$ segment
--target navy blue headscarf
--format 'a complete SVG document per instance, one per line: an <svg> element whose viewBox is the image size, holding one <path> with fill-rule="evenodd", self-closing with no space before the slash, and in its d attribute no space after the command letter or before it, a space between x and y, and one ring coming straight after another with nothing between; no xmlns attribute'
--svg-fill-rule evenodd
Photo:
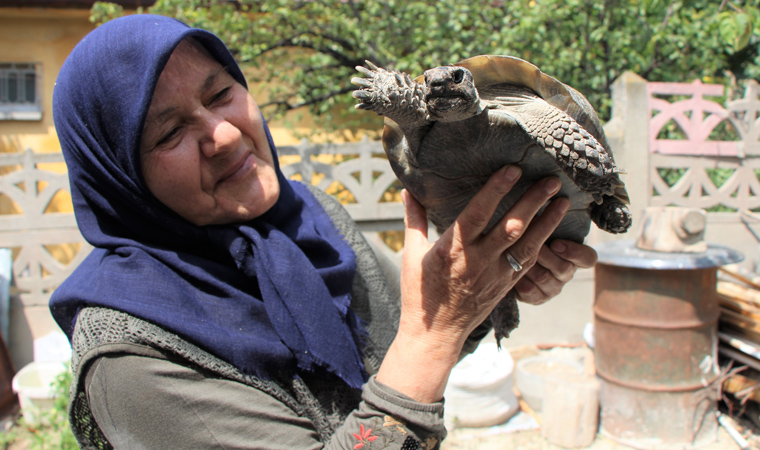
<svg viewBox="0 0 760 450"><path fill-rule="evenodd" d="M52 296L50 306L58 325L71 337L79 310L86 305L99 305L123 311L168 329L247 373L270 377L284 369L294 374L297 369L334 374L356 389L367 379L360 355L366 331L349 306L352 283L356 268L355 255L328 216L305 186L285 179L277 163L276 149L266 128L281 188L277 203L263 215L249 223L199 227L192 224L160 203L148 190L141 171L139 149L144 122L157 80L175 47L185 38L195 38L244 87L246 80L227 48L216 36L204 30L193 29L174 19L152 15L133 15L110 21L90 33L79 43L63 65L54 90L53 108L56 127L69 172L74 209L81 234L96 248Z"/></svg>

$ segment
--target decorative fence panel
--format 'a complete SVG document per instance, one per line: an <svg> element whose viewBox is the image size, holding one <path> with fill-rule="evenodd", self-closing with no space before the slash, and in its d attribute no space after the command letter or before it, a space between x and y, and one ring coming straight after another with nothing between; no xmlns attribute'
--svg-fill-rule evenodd
<svg viewBox="0 0 760 450"><path fill-rule="evenodd" d="M310 144L305 141L299 146L278 147L283 173L288 177L296 177L311 182L327 192L337 196L344 204L347 210L363 231L403 230L404 209L397 195L401 187L387 160L381 142L365 140L355 143L337 144ZM290 159L297 155L297 160Z"/></svg>
<svg viewBox="0 0 760 450"><path fill-rule="evenodd" d="M73 213L52 211L52 200L63 193L65 198L70 198L67 174L39 168L45 164L63 164L62 154L38 154L28 150L23 153L0 155L0 170L6 173L0 177L0 197L15 213L0 215L0 247L13 249L14 260L13 265L14 292L25 306L46 306L52 292L73 270L91 250L78 231ZM391 230L403 230L403 207L395 195L398 189L396 180L379 142L363 141L345 145L307 144L278 148L283 164L282 169L286 176L312 181L323 189L347 200L346 208L364 232L370 233Z"/></svg>
<svg viewBox="0 0 760 450"><path fill-rule="evenodd" d="M681 206L702 208L708 211L708 232L712 239L736 247L745 252L750 264L758 265L758 233L755 229L760 225L760 155L760 85L751 79L747 84L742 98L721 103L725 94L723 86L706 84L696 81L692 83L647 83L650 118L649 127L649 204L653 206Z"/></svg>
<svg viewBox="0 0 760 450"><path fill-rule="evenodd" d="M0 168L5 174L0 177L0 193L7 209L12 209L13 213L0 215L0 247L12 249L14 261L12 267L13 291L25 306L46 306L52 292L71 272L89 252L90 248L79 233L73 213L55 211L53 200L62 194L70 199L68 178L66 174L37 167L49 163L62 165L63 159L61 154L37 154L28 150L19 154L0 154Z"/></svg>
<svg viewBox="0 0 760 450"><path fill-rule="evenodd" d="M697 83L647 83L649 102L649 169L648 204L688 206L718 210L711 214L711 222L735 222L760 221L753 215L760 207L760 84L749 81L743 98L728 102L725 107L710 98L723 95L722 86ZM14 249L13 275L16 292L25 306L46 306L51 291L64 280L89 251L89 247L81 238L72 213L51 211L51 200L62 192L68 193L68 179L64 172L41 169L40 165L62 163L62 154L39 154L28 150L21 154L0 154L0 195L15 206L16 213L0 215L0 246ZM283 172L288 176L310 181L339 198L362 230L368 233L403 229L403 207L398 199L399 186L379 142L365 140L357 143L339 144L303 144L278 148ZM662 131L669 128L683 134L682 139L668 139L661 136ZM714 131L720 127L732 140L714 138ZM68 244L67 251L57 252L50 250L61 244ZM716 184L716 170L723 170L720 185Z"/></svg>
<svg viewBox="0 0 760 450"><path fill-rule="evenodd" d="M16 365L20 367L33 360L31 340L57 328L50 317L47 307L51 293L78 265L92 249L84 240L77 227L70 205L69 183L61 153L36 153L29 149L22 153L0 155L0 207L8 213L0 215L0 248L11 248L13 257L10 311L0 311L0 323L7 323L10 314L11 327L6 338ZM283 172L289 177L310 181L341 200L366 236L391 258L399 262L400 255L385 245L378 232L403 229L404 209L398 198L399 185L386 159L380 143L366 140L356 143L337 145L303 143L297 146L278 147Z"/></svg>
<svg viewBox="0 0 760 450"><path fill-rule="evenodd" d="M310 144L304 140L299 146L284 146L277 149L285 176L310 182L339 199L365 236L391 259L400 265L400 253L397 248L402 244L400 236L395 238L396 248L392 249L388 246L389 240L381 237L379 232L396 231L403 231L404 208L400 201L399 193L402 188L391 168L380 141L370 141L366 138L360 142L340 144Z"/></svg>
<svg viewBox="0 0 760 450"><path fill-rule="evenodd" d="M648 83L634 74L626 73L613 87L613 119L605 126L617 160L628 173L624 178L631 194L635 228L641 210L648 205L671 205L700 207L708 210L708 240L737 248L745 252L750 262L760 261L760 85L750 81L742 98L721 104L722 88L697 82L689 84ZM31 361L31 339L40 335L36 321L46 320L48 329L55 329L47 311L49 296L91 250L79 234L73 213L57 208L57 204L68 204L69 186L61 154L40 154L28 150L20 154L0 154L0 207L14 212L0 216L0 247L13 249L13 285L12 290L10 344L15 364ZM369 238L379 244L378 232L403 230L403 209L398 194L400 187L379 142L366 141L339 145L306 143L278 148L283 173L313 183L339 199ZM592 244L600 239L621 238L630 239L635 236L613 237L598 233L588 239ZM397 254L381 245L391 258L398 258Z"/></svg>

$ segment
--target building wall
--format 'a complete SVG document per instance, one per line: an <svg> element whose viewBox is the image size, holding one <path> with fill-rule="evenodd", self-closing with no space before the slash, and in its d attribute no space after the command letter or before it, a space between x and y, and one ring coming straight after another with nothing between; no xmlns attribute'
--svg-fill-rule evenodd
<svg viewBox="0 0 760 450"><path fill-rule="evenodd" d="M40 121L28 121L6 120L0 121L0 152L18 152L30 147L36 152L58 152L60 148L54 128L52 113L52 93L56 77L65 59L77 42L95 27L88 21L89 11L82 9L71 10L32 8L1 8L0 13L0 62L32 62L41 64L41 82L37 83L41 91L43 113Z"/></svg>
<svg viewBox="0 0 760 450"><path fill-rule="evenodd" d="M0 120L0 153L19 152L29 148L36 152L59 152L60 148L55 131L52 114L52 96L55 80L64 61L74 46L95 26L89 22L89 9L21 8L0 8L0 62L30 62L42 64L42 82L37 84L41 89L43 111L42 120L35 121ZM277 145L292 145L299 142L290 130L275 122L269 125ZM296 130L304 134L313 123L307 117ZM258 86L251 86L251 91L259 99L266 98Z"/></svg>
<svg viewBox="0 0 760 450"><path fill-rule="evenodd" d="M0 120L0 153L16 153L31 149L36 153L55 153L61 151L54 125L52 111L52 99L55 82L61 67L71 51L80 40L95 27L89 21L89 9L27 8L13 8L1 7L0 12L0 63L39 63L37 87L42 107L42 116L40 120ZM12 288L8 314L10 319L10 334L5 338L15 365L18 370L33 359L33 341L54 331L60 331L45 305L25 307ZM67 191L53 197L47 208L47 212L72 212L71 198ZM4 194L0 198L0 214L24 214L23 208ZM47 249L58 261L68 259L65 255L72 252L68 245L54 245ZM39 168L65 174L65 164L59 163L41 164ZM11 247L16 258L20 248Z"/></svg>

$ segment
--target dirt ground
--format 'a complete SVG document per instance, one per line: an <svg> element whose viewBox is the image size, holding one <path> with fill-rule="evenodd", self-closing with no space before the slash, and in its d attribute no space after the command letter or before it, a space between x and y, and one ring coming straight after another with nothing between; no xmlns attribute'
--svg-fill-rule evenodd
<svg viewBox="0 0 760 450"><path fill-rule="evenodd" d="M567 448L552 444L541 436L541 431L537 429L507 433L500 432L501 426L487 428L461 428L450 431L448 437L443 443L441 450L565 450ZM715 442L698 448L702 450L744 450L731 437L725 429L719 427ZM635 448L620 444L598 433L592 445L583 448L590 450L633 450ZM760 447L754 446L746 449L756 449Z"/></svg>
<svg viewBox="0 0 760 450"><path fill-rule="evenodd" d="M442 450L505 450L509 449L524 450L564 450L564 447L551 444L541 436L540 430L523 431L506 434L489 434L488 429L469 429L463 428L451 432L442 446ZM740 446L735 442L725 430L721 428L714 443L700 448L704 450L741 450ZM598 435L593 443L585 448L589 450L632 450L635 448L620 444L602 435Z"/></svg>
<svg viewBox="0 0 760 450"><path fill-rule="evenodd" d="M505 424L484 428L453 428L449 425L449 433L441 448L445 450L561 450L566 448L551 443L541 435L540 424L541 414L531 410L532 417L524 410L519 412ZM749 441L749 446L741 447L722 426L718 426L714 442L697 447L702 450L760 450L760 427L745 420L737 421L729 420ZM516 364L520 359L535 355L561 355L565 357L573 357L573 355L590 355L590 350L586 348L540 350L535 346L530 345L508 348L509 352ZM617 442L611 438L599 433L591 444L583 448L591 450L634 450L635 448ZM670 446L667 450L691 449L695 447L684 445L682 446ZM593 354L590 360L583 365L593 371ZM755 412L760 412L760 408L756 408Z"/></svg>

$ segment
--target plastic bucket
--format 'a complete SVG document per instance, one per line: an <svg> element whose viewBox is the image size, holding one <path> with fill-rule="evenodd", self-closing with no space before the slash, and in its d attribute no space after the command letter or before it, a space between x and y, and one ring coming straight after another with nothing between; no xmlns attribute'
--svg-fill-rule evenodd
<svg viewBox="0 0 760 450"><path fill-rule="evenodd" d="M474 353L465 357L452 371L445 393L445 408L444 419L448 427L487 427L504 423L516 413L519 407L516 397L513 392L513 377L514 361L507 350L499 351L495 343L481 343Z"/></svg>
<svg viewBox="0 0 760 450"><path fill-rule="evenodd" d="M54 393L52 385L58 376L68 370L63 362L32 362L24 367L13 377L12 384L13 391L17 393L22 413L26 421L30 423L39 423L41 417L40 413L52 409L54 404Z"/></svg>

